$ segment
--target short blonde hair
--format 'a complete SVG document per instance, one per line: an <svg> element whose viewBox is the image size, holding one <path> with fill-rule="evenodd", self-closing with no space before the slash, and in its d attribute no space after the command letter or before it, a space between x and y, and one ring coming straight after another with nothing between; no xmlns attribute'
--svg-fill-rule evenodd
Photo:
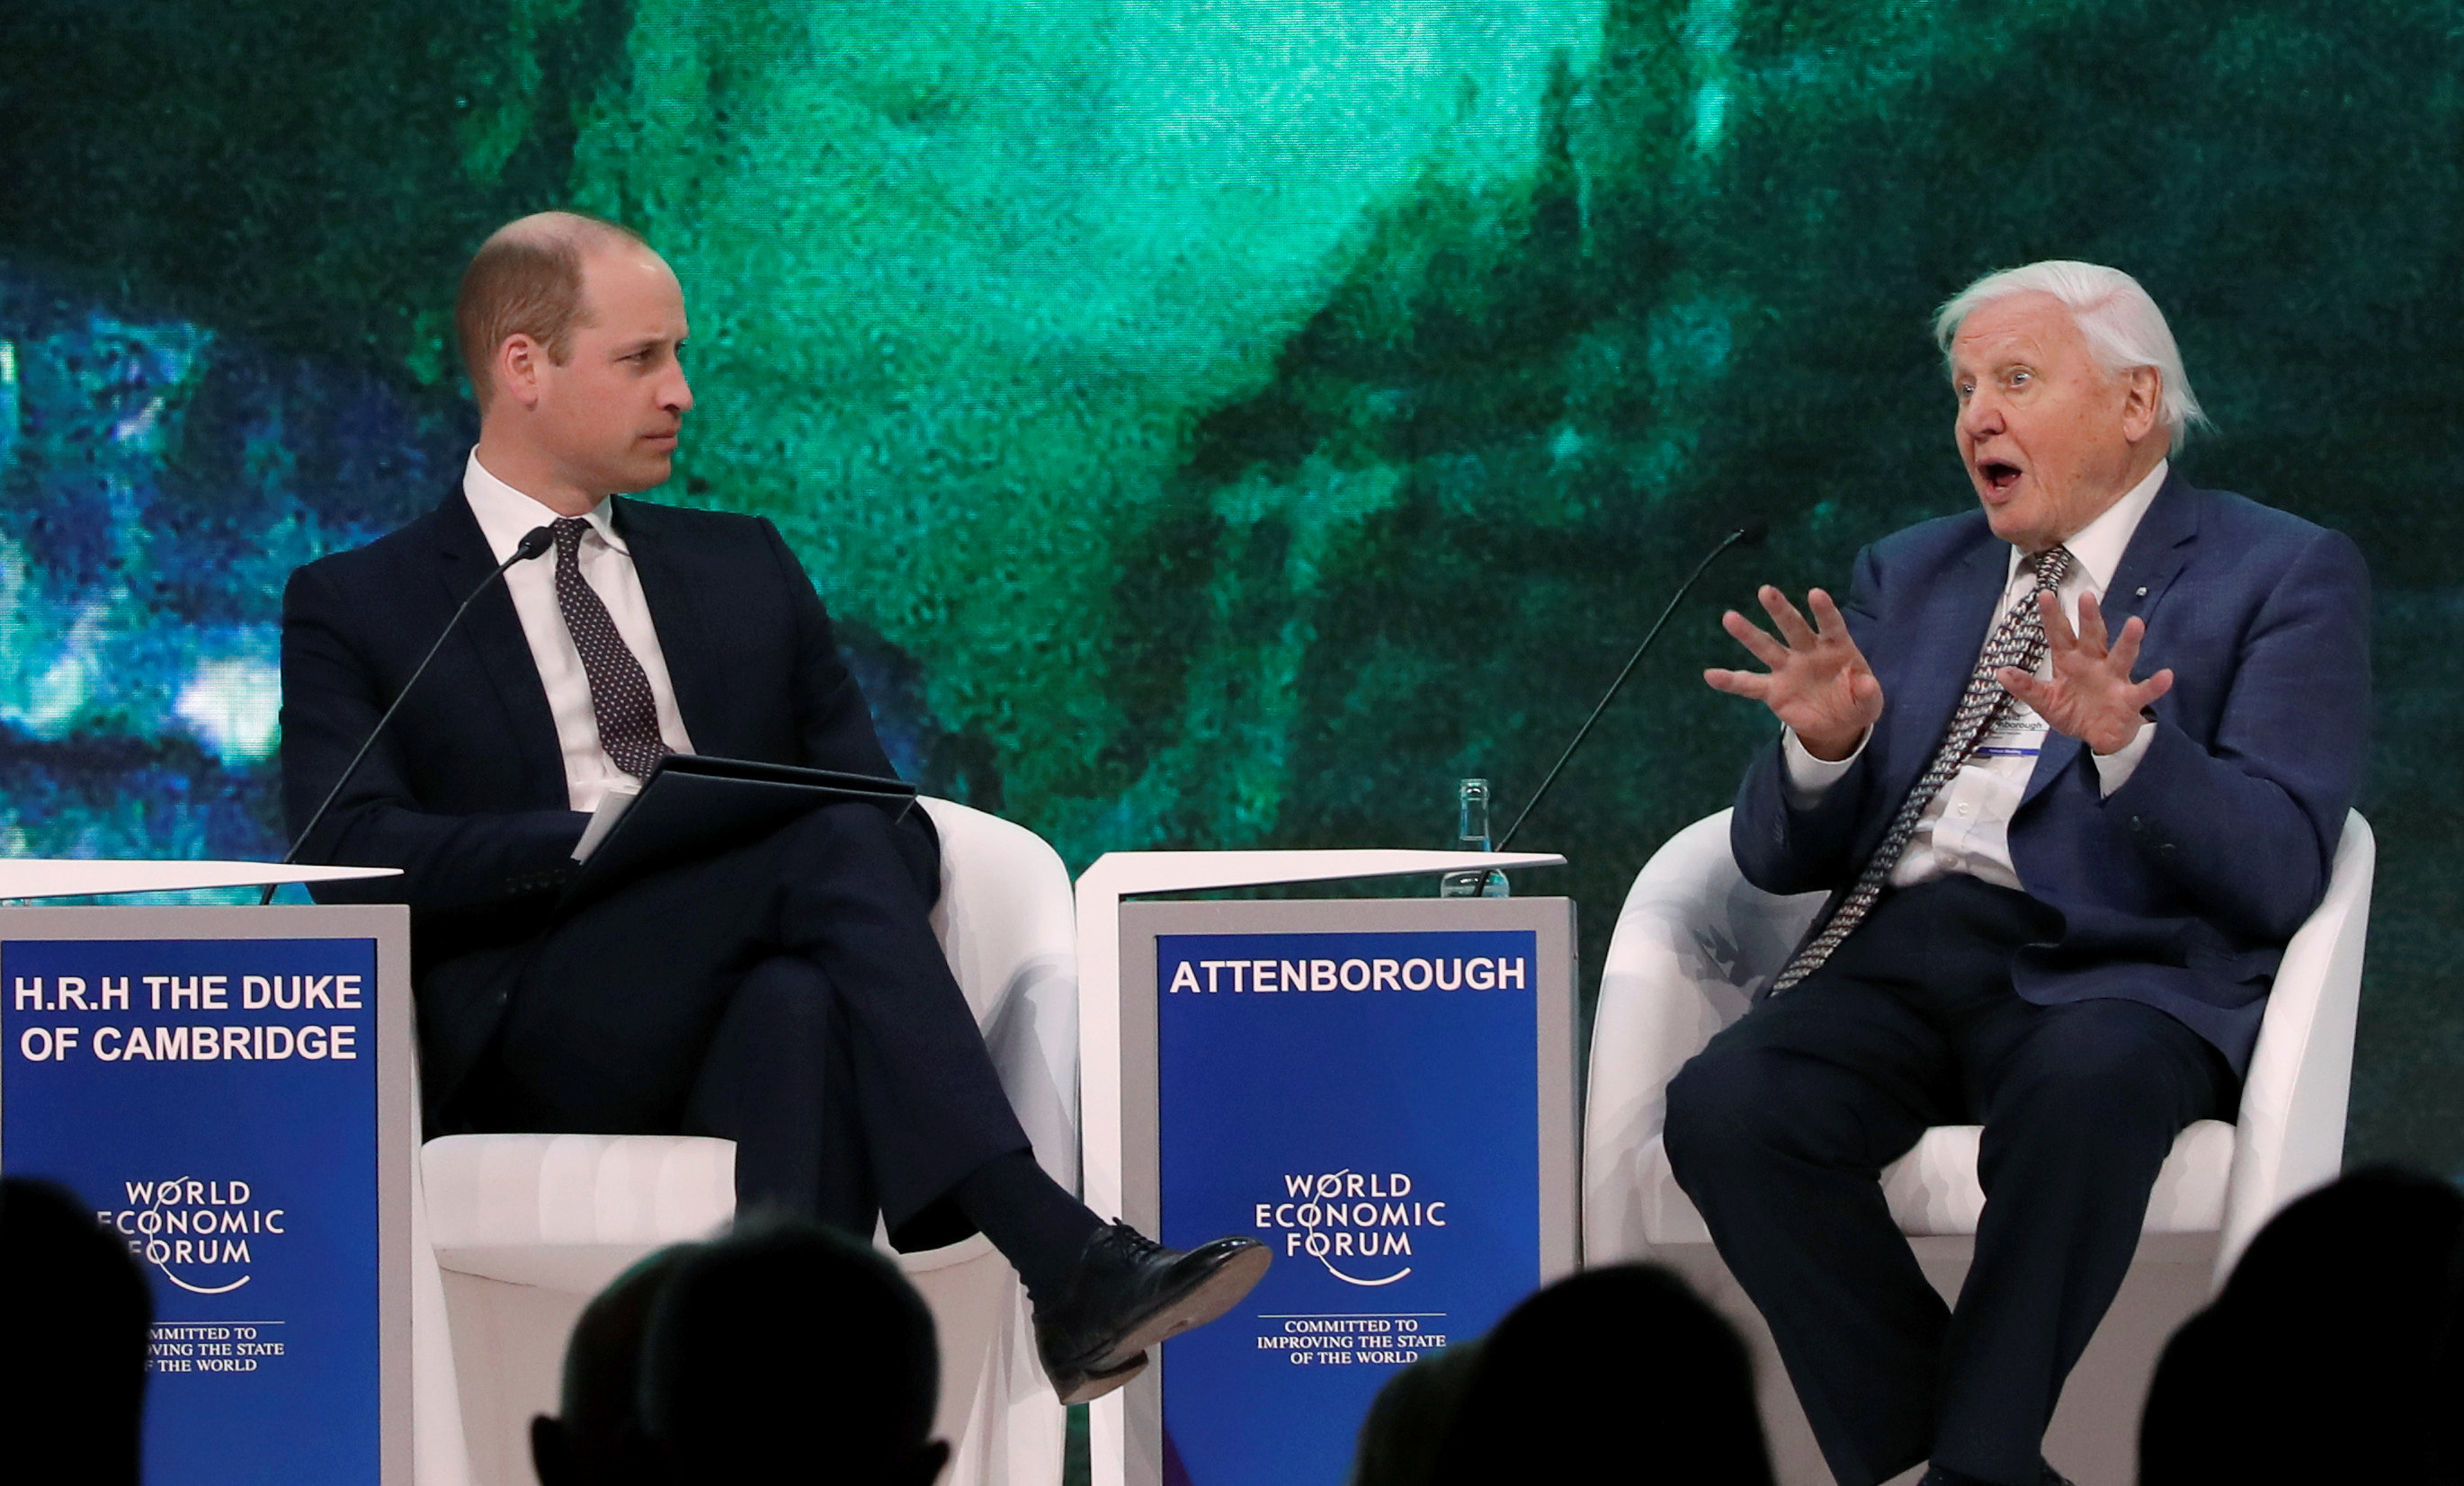
<svg viewBox="0 0 2464 1486"><path fill-rule="evenodd" d="M543 346L554 362L561 365L570 355L572 332L585 321L582 273L586 252L593 249L625 244L649 249L643 237L621 225L579 212L550 211L524 217L498 229L481 246L462 275L454 314L456 335L474 401L484 409L489 402L495 358L508 338L523 334Z"/></svg>

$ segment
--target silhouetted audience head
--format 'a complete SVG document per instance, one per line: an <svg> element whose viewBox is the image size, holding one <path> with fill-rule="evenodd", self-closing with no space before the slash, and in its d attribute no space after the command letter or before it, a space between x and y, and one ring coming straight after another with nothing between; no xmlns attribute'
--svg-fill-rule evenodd
<svg viewBox="0 0 2464 1486"><path fill-rule="evenodd" d="M1426 1486L1433 1481L1481 1354L1482 1339L1468 1338L1424 1353L1387 1381L1375 1397L1359 1433L1349 1486Z"/></svg>
<svg viewBox="0 0 2464 1486"><path fill-rule="evenodd" d="M2464 1194L2446 1182L2382 1167L2357 1171L2291 1204L2256 1235L2214 1302L2177 1332L2163 1353L2143 1417L2140 1486L2289 1481L2464 1482Z"/></svg>
<svg viewBox="0 0 2464 1486"><path fill-rule="evenodd" d="M106 1233L73 1193L48 1183L11 1177L0 1180L0 1275L7 1277L0 1328L9 1361L0 1374L0 1437L14 1441L57 1440L75 1455L75 1479L97 1486L121 1486L140 1479L143 1403L152 1307L144 1278L121 1240Z"/></svg>
<svg viewBox="0 0 2464 1486"><path fill-rule="evenodd" d="M692 1245L662 1249L632 1266L589 1302L577 1322L566 1349L559 1415L535 1417L531 1430L534 1462L541 1486L614 1486L618 1483L650 1483L662 1478L642 1428L639 1405L642 1348L650 1312L666 1282Z"/></svg>
<svg viewBox="0 0 2464 1486"><path fill-rule="evenodd" d="M568 1349L561 1417L534 1421L533 1451L542 1486L665 1486L806 1480L859 1486L929 1486L947 1457L948 1446L929 1438L938 1389L938 1354L930 1312L894 1265L866 1245L803 1221L756 1217L720 1240L662 1250L622 1277L585 1310Z"/></svg>
<svg viewBox="0 0 2464 1486"><path fill-rule="evenodd" d="M1487 1486L1507 1480L1623 1480L1705 1486L1769 1486L1772 1479L1757 1409L1749 1354L1737 1332L1671 1272L1655 1266L1622 1265L1587 1271L1549 1286L1519 1304L1463 1358L1445 1353L1412 1366L1386 1386L1364 1431L1354 1475L1358 1486Z"/></svg>

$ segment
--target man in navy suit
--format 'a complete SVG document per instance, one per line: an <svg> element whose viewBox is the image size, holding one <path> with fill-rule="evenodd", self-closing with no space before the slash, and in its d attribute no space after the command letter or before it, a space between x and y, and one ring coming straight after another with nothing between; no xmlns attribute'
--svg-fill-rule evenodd
<svg viewBox="0 0 2464 1486"><path fill-rule="evenodd" d="M665 483L692 393L681 364L688 322L677 278L633 233L574 213L541 213L494 234L466 272L455 319L483 426L461 484L436 511L373 544L301 567L285 591L283 773L292 821L307 821L389 705L403 706L301 848L303 860L400 866L402 878L319 889L321 897L407 901L413 911L415 983L430 1128L709 1134L736 1140L738 1204L785 1208L870 1238L877 1212L901 1248L934 1247L982 1230L1019 1270L1034 1301L1042 1360L1067 1403L1101 1395L1138 1371L1147 1346L1234 1305L1266 1267L1254 1239L1222 1239L1183 1255L1096 1218L1037 1166L928 922L939 885L937 844L926 815L853 803L823 807L766 838L662 869L579 907L561 897L589 816L611 792L633 788L667 752L690 752L882 776L892 773L814 589L767 520L610 498ZM412 673L466 599L470 612L414 688ZM544 527L555 557L496 568Z"/></svg>
<svg viewBox="0 0 2464 1486"><path fill-rule="evenodd" d="M2282 947L2321 897L2365 754L2369 706L2366 570L2350 539L2236 495L2192 489L2167 462L2199 412L2163 314L2126 273L2055 261L1987 276L1947 303L1936 323L1959 405L1955 436L1982 508L1900 532L1860 553L1847 604L1812 590L1808 617L1771 586L1758 593L1776 636L1731 611L1724 624L1769 670L1708 670L1709 685L1768 705L1784 734L1749 767L1734 810L1731 845L1746 878L1769 892L1831 892L1813 932L1749 1013L1716 1037L1670 1083L1665 1140L1673 1170L1772 1332L1829 1464L1843 1486L1867 1486L1929 1460L1928 1486L2059 1480L2038 1452L2059 1390L2126 1274L2155 1178L2179 1130L2199 1118L2231 1118ZM1877 1177L1932 1124L1982 1124L1979 1172L1988 1199L1958 1303L1943 1304L1889 1216Z"/></svg>

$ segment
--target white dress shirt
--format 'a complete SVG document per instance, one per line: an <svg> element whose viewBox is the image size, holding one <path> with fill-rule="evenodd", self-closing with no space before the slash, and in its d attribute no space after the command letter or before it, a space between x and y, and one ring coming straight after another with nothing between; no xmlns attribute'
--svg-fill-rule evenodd
<svg viewBox="0 0 2464 1486"><path fill-rule="evenodd" d="M1899 888L1960 871L2004 887L2024 888L2011 857L2007 833L2039 756L2048 725L2029 707L2017 703L1928 804L1889 881ZM2167 474L2169 461L2162 461L2145 478L2065 544L2074 558L2071 574L2057 589L2066 618L2076 629L2081 594L2102 599L2133 535ZM1810 804L1849 770L1866 740L1849 757L1836 762L1815 759L1790 731L1783 738L1785 767L1793 798L1800 807ZM2110 755L2090 754L2106 798L2125 783L2149 747L2155 725L2147 721L2124 747ZM2034 593L2036 579L2015 544L2011 551L2008 581L1995 623ZM2036 668L2040 678L2052 676L2050 654Z"/></svg>
<svg viewBox="0 0 2464 1486"><path fill-rule="evenodd" d="M571 810L592 812L612 785L639 783L613 762L601 745L586 672L557 601L553 575L557 557L553 549L541 557L517 564L507 572L506 582L547 696L561 747ZM627 544L613 530L605 500L585 517L591 527L580 542L576 565L608 612L619 634L640 663L652 692L661 737L673 751L692 752L653 622ZM464 494L497 562L510 558L525 534L559 518L556 512L494 476L480 464L474 448L465 469Z"/></svg>

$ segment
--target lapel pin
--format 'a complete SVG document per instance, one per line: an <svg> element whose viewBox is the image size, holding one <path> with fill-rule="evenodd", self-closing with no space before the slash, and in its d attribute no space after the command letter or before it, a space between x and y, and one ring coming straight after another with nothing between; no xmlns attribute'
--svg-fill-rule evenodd
<svg viewBox="0 0 2464 1486"><path fill-rule="evenodd" d="M2145 586L2139 586L2135 592L2135 596L2141 598L2145 598L2149 590Z"/></svg>

